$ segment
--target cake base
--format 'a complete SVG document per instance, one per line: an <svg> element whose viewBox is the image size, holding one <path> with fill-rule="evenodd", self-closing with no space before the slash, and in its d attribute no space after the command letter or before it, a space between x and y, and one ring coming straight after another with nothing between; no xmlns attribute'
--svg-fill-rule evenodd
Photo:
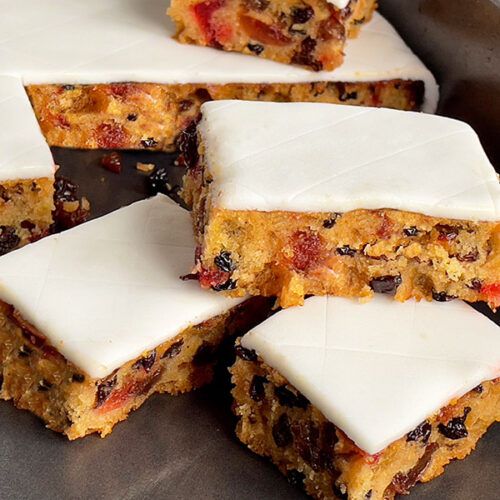
<svg viewBox="0 0 500 500"><path fill-rule="evenodd" d="M199 388L211 381L223 341L247 330L265 317L268 311L263 300L250 299L227 313L190 327L156 348L125 364L104 379L93 379L64 358L35 328L24 320L17 311L7 304L0 302L0 399L12 400L18 408L28 410L43 420L48 428L64 434L71 440L96 432L104 437L111 432L115 424L127 418L129 413L142 405L148 397L155 393L179 394Z"/></svg>
<svg viewBox="0 0 500 500"><path fill-rule="evenodd" d="M277 296L282 307L302 304L306 295L332 295L348 297L369 297L375 292L394 294L396 299L402 301L412 298L445 301L457 298L471 302L487 301L492 309L500 307L500 223L445 219L397 210L354 210L343 214L325 213L235 211L205 207L211 180L203 166L198 164L185 175L183 198L193 207L193 217L199 250L196 268L201 285L236 296L243 294Z"/></svg>
<svg viewBox="0 0 500 500"><path fill-rule="evenodd" d="M424 96L424 85L423 81L398 80L373 82L317 82L293 84L230 84L220 85L184 84L174 85L147 83L125 83L90 85L31 85L26 88L43 132L50 146L89 149L128 149L174 151L177 136L198 115L201 104L209 100L237 99L265 101L342 103L356 105L386 107L404 110L421 110Z"/></svg>

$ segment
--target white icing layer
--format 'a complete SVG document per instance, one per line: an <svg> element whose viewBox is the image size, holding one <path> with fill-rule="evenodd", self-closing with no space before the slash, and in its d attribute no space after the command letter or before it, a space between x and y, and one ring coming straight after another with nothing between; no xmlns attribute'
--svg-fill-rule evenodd
<svg viewBox="0 0 500 500"><path fill-rule="evenodd" d="M344 8L348 5L350 0L327 0L327 2L332 4L339 9L343 9Z"/></svg>
<svg viewBox="0 0 500 500"><path fill-rule="evenodd" d="M50 150L45 141L33 112L31 105L23 87L21 79L14 77L0 76L0 182L10 180L44 178L52 178L54 174L54 164Z"/></svg>
<svg viewBox="0 0 500 500"><path fill-rule="evenodd" d="M277 103L234 101L208 102L202 106L203 117L199 128L205 147L205 160L214 180L210 187L211 205L232 210L323 212L344 212L356 209L392 208L426 214L431 216L473 220L500 220L500 187L496 172L486 156L476 134L470 126L459 121L427 114L381 109L313 103Z"/></svg>
<svg viewBox="0 0 500 500"><path fill-rule="evenodd" d="M277 370L332 422L348 435L366 453L375 454L403 436L454 399L463 395L482 382L500 376L500 329L490 320L462 302L436 303L410 301L399 304L390 297L378 295L366 305L349 299L326 297L314 297L306 300L304 307L282 310L242 338L243 346L257 351L265 362Z"/></svg>
<svg viewBox="0 0 500 500"><path fill-rule="evenodd" d="M224 312L239 303L242 299L230 299L202 290L196 282L183 282L178 278L191 267L194 250L194 244L189 213L162 194L154 198L137 203L63 233L46 238L0 258L0 299L15 306L27 320L37 327L66 358L95 378L105 377L124 363L174 337L189 325L197 324Z"/></svg>
<svg viewBox="0 0 500 500"><path fill-rule="evenodd" d="M378 14L362 29L359 38L347 41L345 63L335 71L317 73L251 56L180 44L170 38L176 30L165 14L169 2L165 0L52 0L0 0L0 73L21 76L26 84L47 83L104 83L118 81L169 83L289 83L319 81L374 81L398 78L424 81L426 85L425 111L435 112L438 96L438 88L432 75L406 45L389 23Z"/></svg>

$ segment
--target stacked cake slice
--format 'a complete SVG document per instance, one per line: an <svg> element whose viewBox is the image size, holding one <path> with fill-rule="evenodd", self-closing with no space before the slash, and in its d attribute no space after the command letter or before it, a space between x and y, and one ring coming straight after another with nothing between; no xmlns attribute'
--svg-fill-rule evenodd
<svg viewBox="0 0 500 500"><path fill-rule="evenodd" d="M181 42L196 44L254 55L285 63L300 65L314 71L332 70L342 64L344 44L347 38L356 36L361 25L370 20L376 6L376 0L310 0L306 3L295 0L173 0L169 13L176 23L178 30L177 36Z"/></svg>
<svg viewBox="0 0 500 500"><path fill-rule="evenodd" d="M496 172L486 156L474 131L463 122L419 113L312 103L262 103L228 101L203 104L202 119L198 126L199 156L193 156L185 182L184 197L193 207L193 217L199 250L196 269L202 286L225 291L234 297L246 293L278 296L282 306L299 305L307 294L370 297L374 292L393 293L399 301L412 297L446 301L456 297L471 301L485 300L494 308L500 306L500 186Z"/></svg>
<svg viewBox="0 0 500 500"><path fill-rule="evenodd" d="M453 459L461 459L473 450L477 442L491 424L500 419L500 334L498 326L462 302L442 304L410 301L400 304L383 295L366 304L343 298L315 297L306 300L304 307L282 310L243 337L237 352L239 356L232 370L236 414L239 418L237 435L253 451L270 458L291 481L316 498L367 499L392 499L397 494L405 494L419 481L429 481L443 472L443 467Z"/></svg>
<svg viewBox="0 0 500 500"><path fill-rule="evenodd" d="M407 493L417 482L433 480L450 460L464 458L491 424L500 419L500 334L498 326L456 298L488 302L491 308L500 307L500 187L497 174L488 160L473 129L459 121L415 113L322 104L278 104L228 101L204 104L197 132L187 131L185 135L196 155L191 155L184 185L184 198L191 206L197 242L195 271L202 286L235 297L247 294L277 296L281 307L302 305L306 296L305 306L282 310L246 335L236 349L238 358L232 369L238 437L252 450L271 459L289 479L315 498L338 498L354 500L381 500ZM367 304L342 297L371 297Z"/></svg>

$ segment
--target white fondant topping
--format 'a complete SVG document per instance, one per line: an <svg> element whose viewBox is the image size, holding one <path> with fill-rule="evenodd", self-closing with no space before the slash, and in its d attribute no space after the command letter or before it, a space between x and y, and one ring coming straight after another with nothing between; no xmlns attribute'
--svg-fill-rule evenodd
<svg viewBox="0 0 500 500"><path fill-rule="evenodd" d="M214 180L211 186L211 202L214 206L234 210L321 212L344 212L356 209L392 208L426 214L431 216L473 220L500 220L500 187L496 172L486 156L476 134L470 126L459 121L427 114L381 109L314 103L278 103L235 101L214 101L202 105L203 117L199 128L205 147L205 160Z"/></svg>
<svg viewBox="0 0 500 500"><path fill-rule="evenodd" d="M361 31L359 38L347 41L345 63L335 71L317 73L251 56L180 44L171 38L176 30L165 14L169 4L167 0L20 0L0 0L0 74L22 76L26 84L45 83L103 83L119 81L166 83L289 83L319 81L374 81L398 78L424 81L426 85L425 111L435 112L438 96L438 88L432 75L406 45L390 24L378 14Z"/></svg>
<svg viewBox="0 0 500 500"><path fill-rule="evenodd" d="M304 307L286 309L278 313L254 329L242 339L243 346L255 350L265 362L277 370L332 422L348 435L362 449L371 455L379 452L445 406L453 399L460 397L482 382L500 376L500 328L487 318L462 302L436 303L410 301L400 304L389 297L378 295L365 305L353 300L329 297L314 297L306 300Z"/></svg>
<svg viewBox="0 0 500 500"><path fill-rule="evenodd" d="M45 141L33 112L30 102L23 87L21 79L14 77L0 76L0 182L9 180L47 178L52 178L55 170L52 156L50 150Z"/></svg>
<svg viewBox="0 0 500 500"><path fill-rule="evenodd" d="M104 377L126 362L172 338L190 325L199 323L224 312L239 303L242 299L230 299L202 290L197 282L182 282L179 278L191 267L194 251L194 244L189 213L162 194L154 198L137 203L63 233L46 238L0 258L0 299L15 306L27 320L37 327L66 358L95 378Z"/></svg>
<svg viewBox="0 0 500 500"><path fill-rule="evenodd" d="M339 9L343 9L344 8L348 5L350 0L327 0L327 1L335 6Z"/></svg>

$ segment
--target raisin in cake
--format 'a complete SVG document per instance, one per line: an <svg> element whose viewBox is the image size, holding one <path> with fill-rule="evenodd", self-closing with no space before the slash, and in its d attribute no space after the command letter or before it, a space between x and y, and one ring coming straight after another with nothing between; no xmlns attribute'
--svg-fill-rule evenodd
<svg viewBox="0 0 500 500"><path fill-rule="evenodd" d="M13 3L9 0L0 0L0 70L0 74L16 75L23 80L45 137L51 146L86 148L156 150L173 150L179 132L198 115L200 104L208 100L231 99L286 101L344 102L352 105L381 106L432 112L436 109L438 90L434 77L408 47L389 23L378 14L365 26L358 38L347 41L344 65L334 72L313 73L299 67L290 67L259 58L181 44L172 39L174 26L165 22L168 0L115 0L111 2L61 2L55 10L52 0L25 0Z"/></svg>
<svg viewBox="0 0 500 500"><path fill-rule="evenodd" d="M196 270L202 285L232 294L278 295L282 306L299 305L307 294L370 297L374 292L391 293L400 301L413 297L446 301L457 297L470 301L487 301L493 309L500 305L500 187L497 175L472 128L463 122L426 114L325 104L224 101L204 104L197 134L188 134L195 152L198 139L198 155L191 154L188 173L185 178L184 197L194 207L193 216L198 245Z"/></svg>
<svg viewBox="0 0 500 500"><path fill-rule="evenodd" d="M183 43L189 43L258 56L283 63L301 65L312 71L332 70L341 65L343 61L343 49L347 37L356 35L361 25L370 20L376 7L376 0L308 0L304 2L300 0L173 0L168 12L177 25L177 39Z"/></svg>
<svg viewBox="0 0 500 500"><path fill-rule="evenodd" d="M155 392L180 393L192 390L210 381L221 342L261 317L260 301L227 300L204 292L192 282L183 282L178 278L189 264L193 247L192 232L188 213L162 194L152 199L142 201L58 235L51 236L0 258L0 398L13 401L18 408L29 410L43 420L48 427L73 439L96 432L104 436Z"/></svg>
<svg viewBox="0 0 500 500"><path fill-rule="evenodd" d="M302 486L308 494L316 498L326 498L386 500L408 492L418 481L427 482L444 472L444 466L454 459L462 459L470 453L490 425L500 419L500 329L491 321L460 301L444 304L409 301L400 305L381 295L366 304L343 298L315 297L306 300L304 307L282 310L243 337L237 349L238 357L232 369L234 408L238 418L237 435L251 450L272 460L292 483Z"/></svg>
<svg viewBox="0 0 500 500"><path fill-rule="evenodd" d="M43 137L20 79L14 77L0 76L0 251L1 255L29 242L48 234L52 221L55 165L50 151Z"/></svg>

